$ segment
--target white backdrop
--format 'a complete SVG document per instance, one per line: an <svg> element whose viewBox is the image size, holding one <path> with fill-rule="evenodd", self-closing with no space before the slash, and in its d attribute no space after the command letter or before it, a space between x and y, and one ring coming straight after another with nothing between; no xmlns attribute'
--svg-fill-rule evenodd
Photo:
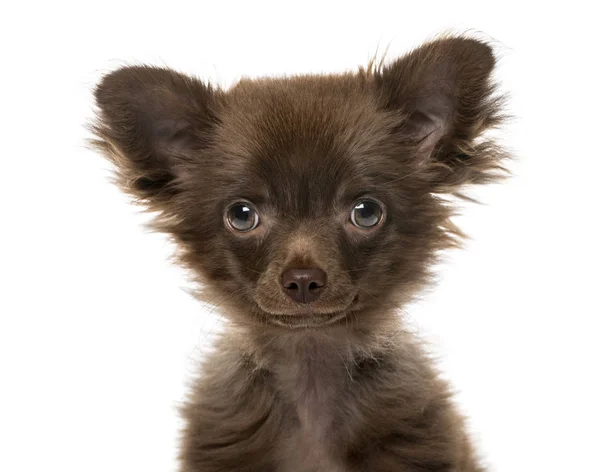
<svg viewBox="0 0 600 472"><path fill-rule="evenodd" d="M467 205L459 222L472 237L465 250L449 254L437 285L409 310L416 328L434 343L443 370L453 383L492 471L531 472L598 470L599 324L598 178L600 174L598 76L596 71L599 46L590 2L571 1L559 9L546 2L361 2L214 2L34 2L2 6L0 31L3 71L0 75L0 200L2 207L0 252L0 470L7 472L54 470L65 472L174 471L179 423L175 410L195 366L219 325L218 315L187 296L185 274L167 261L172 249L163 237L143 230L144 217L108 182L109 166L85 147L85 121L91 117L91 89L102 74L122 64L147 62L171 66L226 86L245 76L342 71L355 68L389 45L390 58L443 30L472 31L496 41L502 56L497 77L512 97L510 104L516 119L506 130L504 140L517 154L512 181L477 192L486 205Z"/></svg>

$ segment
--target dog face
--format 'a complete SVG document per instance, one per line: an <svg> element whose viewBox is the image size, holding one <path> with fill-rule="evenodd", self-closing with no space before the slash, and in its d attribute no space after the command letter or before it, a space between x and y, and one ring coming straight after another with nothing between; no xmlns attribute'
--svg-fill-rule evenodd
<svg viewBox="0 0 600 472"><path fill-rule="evenodd" d="M166 69L138 67L121 68L105 77L95 92L100 116L95 128L97 144L116 165L121 186L157 213L156 226L174 236L181 249L180 259L198 275L199 279L238 322L266 322L287 328L336 325L342 321L371 322L382 308L405 303L424 282L437 252L453 243L457 234L449 220L451 210L439 194L457 193L464 184L486 182L496 177L503 154L479 137L484 130L499 123L498 107L489 78L495 61L489 47L472 39L448 38L425 45L382 69L351 74L242 81L226 92Z"/></svg>

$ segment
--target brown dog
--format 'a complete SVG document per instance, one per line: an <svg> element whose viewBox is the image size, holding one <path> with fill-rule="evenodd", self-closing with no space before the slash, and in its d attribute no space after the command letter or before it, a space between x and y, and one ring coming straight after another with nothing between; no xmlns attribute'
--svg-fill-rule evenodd
<svg viewBox="0 0 600 472"><path fill-rule="evenodd" d="M157 214L155 225L178 241L180 261L195 273L205 292L218 301L230 322L213 355L204 360L203 370L182 412L186 421L181 454L183 472L246 471L250 472L423 471L481 472L460 417L449 398L449 390L416 340L405 331L395 310L408 302L427 280L438 251L457 244L461 233L451 224L452 207L441 195L460 195L464 185L485 183L501 177L504 153L481 135L501 121L500 103L489 77L496 61L489 46L472 38L446 37L424 45L386 66L339 75L243 80L227 92L167 69L152 67L125 67L106 76L95 91L99 114L95 144L116 164L120 186Z"/></svg>

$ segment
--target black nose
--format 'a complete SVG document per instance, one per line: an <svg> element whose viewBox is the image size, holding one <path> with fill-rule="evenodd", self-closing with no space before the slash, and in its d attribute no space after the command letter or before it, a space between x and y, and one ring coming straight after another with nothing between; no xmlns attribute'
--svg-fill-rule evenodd
<svg viewBox="0 0 600 472"><path fill-rule="evenodd" d="M326 275L324 271L318 268L312 268L308 269L289 269L284 272L282 276L282 285L285 292L290 298L299 303L310 303L318 299L326 283Z"/></svg>

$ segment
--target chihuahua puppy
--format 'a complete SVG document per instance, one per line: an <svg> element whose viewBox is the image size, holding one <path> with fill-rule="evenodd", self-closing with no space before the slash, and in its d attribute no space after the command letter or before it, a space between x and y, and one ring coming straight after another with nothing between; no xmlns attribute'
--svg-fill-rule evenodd
<svg viewBox="0 0 600 472"><path fill-rule="evenodd" d="M505 153L482 134L501 122L500 103L490 76L496 62L490 46L478 40L452 35L429 42L393 62L352 73L243 80L227 91L168 69L149 66L124 67L105 76L94 92L99 114L94 127L96 146L115 164L119 186L157 215L153 225L176 240L179 260L198 278L203 296L218 302L229 322L213 353L206 360L182 411L185 422L180 456L182 472L371 472L482 472L450 393L419 342L404 327L398 312L430 278L430 269L440 251L458 244L462 233L451 223L451 196L460 196L465 185L486 183L502 177Z"/></svg>

